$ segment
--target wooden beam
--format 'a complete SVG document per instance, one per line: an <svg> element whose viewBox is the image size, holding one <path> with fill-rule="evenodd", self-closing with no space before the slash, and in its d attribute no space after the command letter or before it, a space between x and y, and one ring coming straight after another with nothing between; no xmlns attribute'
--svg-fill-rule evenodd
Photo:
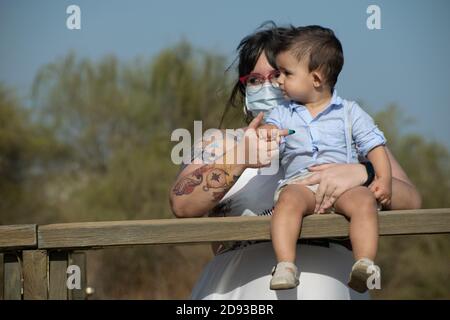
<svg viewBox="0 0 450 320"><path fill-rule="evenodd" d="M20 249L29 248L37 248L37 226L34 224L26 224L24 225L18 225L0 226L0 251Z"/></svg>
<svg viewBox="0 0 450 320"><path fill-rule="evenodd" d="M63 248L88 248L153 244L200 243L218 241L249 240L270 240L270 217L220 217L218 218L202 218L168 219L136 221L94 222L42 225L38 227L38 241L40 249ZM405 210L380 212L379 217L380 235L406 235L417 234L450 233L450 208L438 209ZM306 217L304 221L300 238L316 238L339 237L348 236L348 221L342 216L334 214L314 215Z"/></svg>
<svg viewBox="0 0 450 320"><path fill-rule="evenodd" d="M22 288L21 265L20 258L17 254L13 253L4 254L4 300L22 300Z"/></svg>
<svg viewBox="0 0 450 320"><path fill-rule="evenodd" d="M48 287L47 272L48 260L47 251L43 250L24 250L22 254L23 254L23 262L24 294L24 300L47 300L48 296Z"/></svg>
<svg viewBox="0 0 450 320"><path fill-rule="evenodd" d="M0 300L3 300L4 298L4 254L2 253L0 253Z"/></svg>
<svg viewBox="0 0 450 320"><path fill-rule="evenodd" d="M49 253L49 300L68 300L67 283L66 285L67 277L68 257L68 253L64 251L55 251Z"/></svg>

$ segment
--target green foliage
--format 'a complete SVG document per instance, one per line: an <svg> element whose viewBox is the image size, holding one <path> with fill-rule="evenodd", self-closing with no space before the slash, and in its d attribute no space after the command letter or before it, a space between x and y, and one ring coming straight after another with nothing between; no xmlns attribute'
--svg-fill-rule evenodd
<svg viewBox="0 0 450 320"><path fill-rule="evenodd" d="M37 215L46 211L48 205L44 189L40 188L44 172L50 175L61 160L67 156L69 150L54 139L53 132L39 125L32 122L30 112L21 106L13 91L0 84L0 224L12 223L33 222ZM37 211L35 215L30 213Z"/></svg>
<svg viewBox="0 0 450 320"><path fill-rule="evenodd" d="M373 296L377 298L404 299L415 299L450 298L450 274L448 254L450 250L450 235L422 235L418 236L386 237L380 238L379 252L377 262L380 266L382 271L382 291L373 291ZM422 196L424 208L450 208L450 200L448 196L450 192L450 156L448 151L442 144L428 140L416 134L400 134L400 129L408 126L412 122L402 112L399 107L392 105L375 115L375 119L384 132L388 140L389 147L410 178L417 187Z"/></svg>

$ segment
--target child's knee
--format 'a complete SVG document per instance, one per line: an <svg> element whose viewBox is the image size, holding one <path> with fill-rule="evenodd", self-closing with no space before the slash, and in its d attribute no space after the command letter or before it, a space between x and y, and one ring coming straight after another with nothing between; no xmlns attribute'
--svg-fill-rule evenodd
<svg viewBox="0 0 450 320"><path fill-rule="evenodd" d="M358 196L356 200L355 198L354 205L354 206L356 210L364 212L369 213L377 212L377 201L373 193L368 190L368 192L365 192L359 195Z"/></svg>
<svg viewBox="0 0 450 320"><path fill-rule="evenodd" d="M294 209L300 211L302 214L305 209L306 209L306 205L304 199L302 198L301 191L297 189L291 185L289 185L284 188L283 189L280 194L278 200L275 207L282 208L280 207L285 208Z"/></svg>
<svg viewBox="0 0 450 320"><path fill-rule="evenodd" d="M355 188L350 196L349 196L344 199L338 199L336 206L338 210L347 216L351 217L355 215L377 213L377 202L375 197L371 191L366 188L360 187L362 188Z"/></svg>

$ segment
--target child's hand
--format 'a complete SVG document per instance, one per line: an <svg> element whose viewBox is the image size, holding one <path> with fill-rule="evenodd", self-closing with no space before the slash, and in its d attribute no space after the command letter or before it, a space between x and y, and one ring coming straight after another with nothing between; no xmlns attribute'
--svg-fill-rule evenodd
<svg viewBox="0 0 450 320"><path fill-rule="evenodd" d="M374 194L377 200L384 206L389 206L391 202L392 190L392 179L390 178L386 178L380 177L375 179L369 187L369 188Z"/></svg>

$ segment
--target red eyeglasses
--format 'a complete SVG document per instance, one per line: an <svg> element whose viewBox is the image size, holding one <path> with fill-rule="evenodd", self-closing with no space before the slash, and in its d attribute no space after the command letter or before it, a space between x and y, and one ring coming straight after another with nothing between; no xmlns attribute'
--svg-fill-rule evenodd
<svg viewBox="0 0 450 320"><path fill-rule="evenodd" d="M259 91L262 87L266 80L268 80L274 88L279 88L279 85L277 80L280 75L280 71L276 70L272 70L267 76L263 76L262 74L258 73L251 73L245 76L239 77L239 81L253 91Z"/></svg>

